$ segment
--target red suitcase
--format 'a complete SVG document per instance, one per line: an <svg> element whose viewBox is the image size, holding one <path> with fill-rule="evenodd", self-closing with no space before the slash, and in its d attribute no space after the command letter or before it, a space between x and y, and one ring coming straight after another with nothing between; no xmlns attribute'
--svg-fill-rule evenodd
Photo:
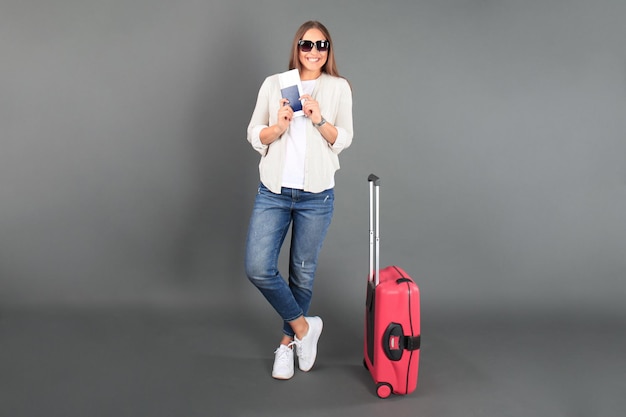
<svg viewBox="0 0 626 417"><path fill-rule="evenodd" d="M370 189L370 267L367 287L364 350L364 363L376 384L376 393L381 398L386 398L393 394L405 395L413 392L417 386L421 336L420 331L420 292L418 287L409 275L399 266L390 266L380 269L379 254L380 241L379 236L379 200L380 179L372 173L368 178Z"/></svg>

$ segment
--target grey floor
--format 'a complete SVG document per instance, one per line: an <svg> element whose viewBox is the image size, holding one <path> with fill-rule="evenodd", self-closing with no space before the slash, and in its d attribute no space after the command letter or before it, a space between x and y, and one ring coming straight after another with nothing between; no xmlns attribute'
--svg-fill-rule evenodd
<svg viewBox="0 0 626 417"><path fill-rule="evenodd" d="M0 417L145 416L395 416L548 416L615 417L626 412L625 321L616 318L546 314L533 317L505 317L497 315L459 315L447 318L433 313L423 320L423 342L418 391L408 396L378 400L368 373L362 366L360 317L326 318L316 367L306 375L298 371L292 381L275 381L269 377L275 338L255 311L241 312L235 318L217 310L138 310L120 308L107 310L85 309L66 310L36 309L7 310L0 312Z"/></svg>

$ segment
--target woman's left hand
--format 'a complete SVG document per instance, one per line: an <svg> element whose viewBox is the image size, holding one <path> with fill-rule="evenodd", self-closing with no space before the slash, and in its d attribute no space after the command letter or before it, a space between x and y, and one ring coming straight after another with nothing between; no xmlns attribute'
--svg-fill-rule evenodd
<svg viewBox="0 0 626 417"><path fill-rule="evenodd" d="M304 100L303 107L303 111L304 115L308 118L314 123L316 124L321 122L322 118L321 111L320 113L319 103L315 100L308 94L304 94L304 95L300 97L300 100Z"/></svg>

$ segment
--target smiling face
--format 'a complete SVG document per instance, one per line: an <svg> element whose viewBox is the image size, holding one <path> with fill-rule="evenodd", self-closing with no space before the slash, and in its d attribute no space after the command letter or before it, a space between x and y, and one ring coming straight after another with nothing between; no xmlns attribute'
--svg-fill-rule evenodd
<svg viewBox="0 0 626 417"><path fill-rule="evenodd" d="M302 80L309 80L318 78L322 74L322 69L326 63L328 58L328 52L322 52L318 51L317 47L313 47L310 52L304 52L299 49L299 60L302 66L300 74ZM322 31L316 28L311 28L305 32L301 39L315 42L321 40L327 40Z"/></svg>

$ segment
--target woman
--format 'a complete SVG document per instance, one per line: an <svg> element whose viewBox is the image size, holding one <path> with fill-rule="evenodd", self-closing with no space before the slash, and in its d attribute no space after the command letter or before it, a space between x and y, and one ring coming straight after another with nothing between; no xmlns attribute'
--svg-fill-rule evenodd
<svg viewBox="0 0 626 417"><path fill-rule="evenodd" d="M278 73L266 78L261 87L247 132L247 138L253 148L261 154L259 169L261 182L258 189L248 231L245 263L246 273L251 282L257 287L284 321L281 340L275 355L272 376L277 379L290 379L294 373L294 345L300 370L307 372L311 369L316 359L317 343L324 325L320 317L307 317L310 304L318 257L332 217L334 201L334 173L339 167L338 154L352 143L352 95L349 83L337 73L331 36L325 26L316 21L307 21L297 31L293 41L289 69L298 69L303 90L301 98L304 117L295 117L287 99L281 97ZM288 284L278 270L279 253L290 225L292 229L290 251Z"/></svg>

